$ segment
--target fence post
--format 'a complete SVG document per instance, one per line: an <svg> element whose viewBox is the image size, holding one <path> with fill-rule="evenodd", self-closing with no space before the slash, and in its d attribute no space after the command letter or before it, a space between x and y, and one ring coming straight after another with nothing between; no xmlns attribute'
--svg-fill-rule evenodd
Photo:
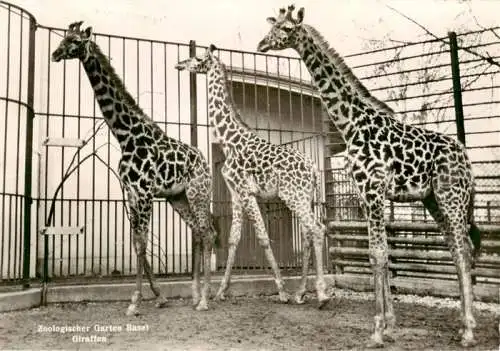
<svg viewBox="0 0 500 351"><path fill-rule="evenodd" d="M190 73L189 77L190 79L189 83L190 87L190 116L191 138L191 146L198 146L197 127L197 80L196 73ZM189 57L196 57L196 43L194 40L190 40L189 45Z"/></svg>
<svg viewBox="0 0 500 351"><path fill-rule="evenodd" d="M36 22L34 18L30 16L29 40L28 55L28 67L27 100L26 131L25 154L24 198L24 210L23 233L23 288L29 288L30 270L31 224L32 187L32 165L33 143L33 120L35 116L33 108L34 102L34 90L35 48L35 40Z"/></svg>
<svg viewBox="0 0 500 351"><path fill-rule="evenodd" d="M190 139L191 145L196 147L198 146L197 125L198 121L197 116L197 80L196 73L189 73L190 99ZM196 57L196 40L190 40L189 45L189 57ZM191 264L192 270L191 275L193 275L194 269L194 263L195 261L194 256L195 250L194 245L194 241L192 238L191 253ZM206 267L202 268L206 270Z"/></svg>
<svg viewBox="0 0 500 351"><path fill-rule="evenodd" d="M455 32L449 32L448 34L450 45L450 49L451 65L453 86L454 100L456 122L457 132L457 137L460 142L465 146L466 144L465 139L464 116L463 112L462 95L460 72L459 64L458 51L457 37Z"/></svg>

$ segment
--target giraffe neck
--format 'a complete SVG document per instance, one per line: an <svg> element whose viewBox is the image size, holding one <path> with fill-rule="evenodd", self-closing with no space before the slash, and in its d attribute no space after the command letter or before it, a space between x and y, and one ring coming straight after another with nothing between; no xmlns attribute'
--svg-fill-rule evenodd
<svg viewBox="0 0 500 351"><path fill-rule="evenodd" d="M294 48L302 58L312 78L313 83L318 90L322 101L331 121L342 135L345 142L349 144L353 135L362 127L370 124L370 119L376 114L392 119L393 112L391 108L384 103L371 96L369 92L355 76L339 54L330 46L317 30L308 25L303 25L299 30Z"/></svg>
<svg viewBox="0 0 500 351"><path fill-rule="evenodd" d="M134 133L134 128L151 120L146 116L127 90L123 82L116 73L109 60L95 43L91 43L91 53L82 62L83 65L95 94L95 97L100 107L103 116L110 129L119 142L122 148L126 147L128 137Z"/></svg>
<svg viewBox="0 0 500 351"><path fill-rule="evenodd" d="M227 79L225 65L219 61L214 61L207 74L208 80L208 108L209 122L213 130L216 141L225 145L237 144L243 135L252 133L250 128L241 118L237 110L231 94Z"/></svg>

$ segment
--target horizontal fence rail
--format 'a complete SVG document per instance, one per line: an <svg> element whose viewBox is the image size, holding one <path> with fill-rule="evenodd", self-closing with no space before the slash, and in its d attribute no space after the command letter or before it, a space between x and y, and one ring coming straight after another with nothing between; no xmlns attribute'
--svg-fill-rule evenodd
<svg viewBox="0 0 500 351"><path fill-rule="evenodd" d="M456 272L450 252L446 243L436 224L421 222L388 222L385 227L388 233L389 253L389 268L394 276L399 276L456 279ZM370 271L367 225L366 221L333 221L328 223L330 244L329 252L332 264L338 273L350 272L361 273L366 273ZM478 226L483 238L482 240L480 254L476 260L472 273L476 282L500 284L500 225L483 224Z"/></svg>

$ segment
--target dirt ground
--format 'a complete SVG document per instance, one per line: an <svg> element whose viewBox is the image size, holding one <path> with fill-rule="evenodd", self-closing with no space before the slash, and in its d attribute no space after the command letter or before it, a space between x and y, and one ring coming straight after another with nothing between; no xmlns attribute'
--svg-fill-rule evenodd
<svg viewBox="0 0 500 351"><path fill-rule="evenodd" d="M0 316L0 349L102 349L159 350L361 350L372 329L373 299L360 300L337 295L324 310L317 310L312 296L306 305L284 305L277 302L276 297L247 297L233 298L219 303L211 301L210 310L205 312L197 312L192 309L189 300L172 300L169 307L161 310L156 309L151 301L144 301L141 308L142 315L135 317L125 317L127 302L62 304L28 310L5 313ZM432 306L402 302L395 296L395 306L398 320L395 342L386 346L386 350L451 350L460 349L457 333L459 326L459 310L455 308ZM498 325L498 312L476 309L475 314L478 324L476 336L480 343L473 350L499 350ZM81 329L64 333L57 329L63 327Z"/></svg>

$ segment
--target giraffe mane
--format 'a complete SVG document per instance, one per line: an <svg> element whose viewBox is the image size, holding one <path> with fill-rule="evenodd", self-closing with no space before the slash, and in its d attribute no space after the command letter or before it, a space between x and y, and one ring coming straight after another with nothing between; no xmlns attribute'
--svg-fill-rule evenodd
<svg viewBox="0 0 500 351"><path fill-rule="evenodd" d="M93 52L102 67L108 74L110 80L113 81L115 89L122 94L124 101L130 109L132 111L146 119L150 119L150 117L146 115L142 109L128 91L121 77L119 77L114 68L111 64L109 58L103 53L101 49L98 44L92 41L93 48Z"/></svg>
<svg viewBox="0 0 500 351"><path fill-rule="evenodd" d="M390 114L394 114L394 110L385 103L373 96L369 91L354 74L336 50L332 48L328 42L319 31L310 25L303 24L303 26L308 33L313 37L318 45L328 54L329 58L333 61L340 71L348 80L361 95L363 97L367 98L372 103L374 107L379 108Z"/></svg>

